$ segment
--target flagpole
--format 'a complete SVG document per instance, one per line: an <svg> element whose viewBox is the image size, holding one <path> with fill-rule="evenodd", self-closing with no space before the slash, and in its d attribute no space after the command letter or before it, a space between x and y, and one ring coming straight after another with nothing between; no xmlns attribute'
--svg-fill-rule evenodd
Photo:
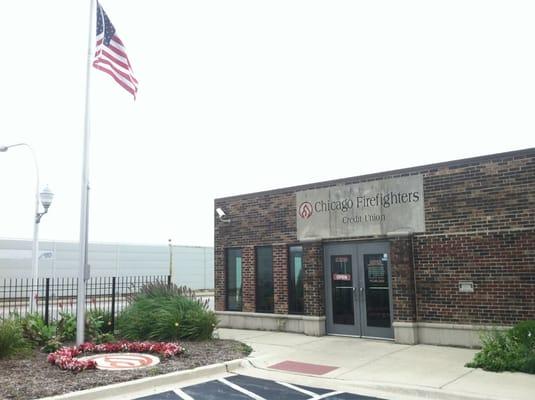
<svg viewBox="0 0 535 400"><path fill-rule="evenodd" d="M86 72L86 91L85 106L84 129L82 174L81 195L80 226L79 260L78 277L77 303L76 314L77 318L76 343L78 346L84 342L85 317L86 295L86 282L89 278L88 251L88 227L89 205L89 156L90 134L90 88L91 66L94 50L93 45L96 35L95 23L96 9L96 0L90 0L90 10L87 59Z"/></svg>

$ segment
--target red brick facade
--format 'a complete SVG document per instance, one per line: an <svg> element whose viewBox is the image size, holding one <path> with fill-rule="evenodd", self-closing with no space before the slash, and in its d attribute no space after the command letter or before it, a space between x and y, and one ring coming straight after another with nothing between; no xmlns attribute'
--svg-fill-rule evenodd
<svg viewBox="0 0 535 400"><path fill-rule="evenodd" d="M274 312L277 314L288 314L288 246L284 245L277 245L273 246L273 267L274 289Z"/></svg>
<svg viewBox="0 0 535 400"><path fill-rule="evenodd" d="M243 259L242 264L242 290L243 312L254 312L256 307L255 286L256 288L256 271L255 264L256 266L255 248L252 246L247 246L242 248L242 255Z"/></svg>
<svg viewBox="0 0 535 400"><path fill-rule="evenodd" d="M535 317L535 149L519 151L347 179L215 200L215 206L223 208L232 220L228 224L215 219L215 284L216 310L225 310L225 248L241 247L243 258L243 311L255 312L255 246L271 245L273 249L273 266L275 313L286 314L288 309L288 246L297 244L295 198L296 191L422 174L424 186L426 232L402 238L380 239L389 240L392 271L393 321L409 321L509 325L521 320ZM305 315L320 316L325 315L323 256L322 242L303 243L304 257L304 287ZM459 293L458 284L461 280L474 282L474 293ZM369 240L373 238L354 238L354 240Z"/></svg>
<svg viewBox="0 0 535 400"><path fill-rule="evenodd" d="M323 250L321 243L308 243L303 246L304 254L304 307L305 315L320 316L325 315L325 311L324 296L325 296L324 283Z"/></svg>
<svg viewBox="0 0 535 400"><path fill-rule="evenodd" d="M413 259L412 242L411 238L399 238L390 241L390 254L392 269L392 297L394 302L393 311L393 320L407 322L416 321L416 306L415 283L415 278L413 264Z"/></svg>

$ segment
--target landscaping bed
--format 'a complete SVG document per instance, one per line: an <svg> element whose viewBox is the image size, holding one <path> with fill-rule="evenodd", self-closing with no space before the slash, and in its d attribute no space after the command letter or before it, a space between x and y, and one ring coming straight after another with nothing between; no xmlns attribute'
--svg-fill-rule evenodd
<svg viewBox="0 0 535 400"><path fill-rule="evenodd" d="M190 341L182 340L178 343L187 350L182 354L169 358L160 357L161 361L158 365L151 367L134 370L119 371L87 370L78 373L62 370L47 362L47 354L36 350L22 358L16 358L0 359L0 399L29 400L117 383L179 371L245 357L250 351L247 346L240 342L229 340Z"/></svg>
<svg viewBox="0 0 535 400"><path fill-rule="evenodd" d="M87 342L77 347L73 347L77 326L77 316L63 310L59 312L59 319L46 324L42 315L35 313L20 315L13 311L7 318L0 319L0 399L18 400L35 399L159 375L242 358L250 352L250 347L237 341L213 339L218 319L205 300L199 299L190 288L157 282L146 284L128 298L127 305L114 318L109 311L96 308L85 311L84 336ZM124 370L95 370L96 363L93 359L79 360L81 356L116 352L127 353L149 353L160 358L160 364L143 368Z"/></svg>

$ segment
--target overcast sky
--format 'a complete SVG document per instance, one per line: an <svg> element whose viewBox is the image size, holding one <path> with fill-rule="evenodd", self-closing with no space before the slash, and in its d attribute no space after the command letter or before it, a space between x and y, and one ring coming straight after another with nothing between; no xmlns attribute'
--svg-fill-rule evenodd
<svg viewBox="0 0 535 400"><path fill-rule="evenodd" d="M170 237L175 244L213 245L213 198L532 147L535 133L535 1L294 1L104 0L100 1L125 44L140 87L137 102L103 72L92 71L90 241L165 244ZM48 183L57 197L40 225L40 238L78 241L89 0L18 0L3 3L0 21L2 60L0 67L0 145L28 141L37 153L42 184ZM32 238L35 178L31 156L26 148L15 148L0 154L0 238Z"/></svg>

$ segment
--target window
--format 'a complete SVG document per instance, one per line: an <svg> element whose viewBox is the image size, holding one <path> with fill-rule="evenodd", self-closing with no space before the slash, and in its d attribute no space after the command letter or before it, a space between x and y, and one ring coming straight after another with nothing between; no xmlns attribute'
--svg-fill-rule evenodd
<svg viewBox="0 0 535 400"><path fill-rule="evenodd" d="M256 250L256 311L259 312L274 313L274 298L273 279L272 256L272 247L258 247Z"/></svg>
<svg viewBox="0 0 535 400"><path fill-rule="evenodd" d="M289 313L296 314L300 314L304 313L303 278L303 251L302 246L291 246L289 249L289 273L288 280L289 278L288 287L288 305Z"/></svg>
<svg viewBox="0 0 535 400"><path fill-rule="evenodd" d="M226 308L230 311L242 311L242 260L241 249L227 249L226 260Z"/></svg>

